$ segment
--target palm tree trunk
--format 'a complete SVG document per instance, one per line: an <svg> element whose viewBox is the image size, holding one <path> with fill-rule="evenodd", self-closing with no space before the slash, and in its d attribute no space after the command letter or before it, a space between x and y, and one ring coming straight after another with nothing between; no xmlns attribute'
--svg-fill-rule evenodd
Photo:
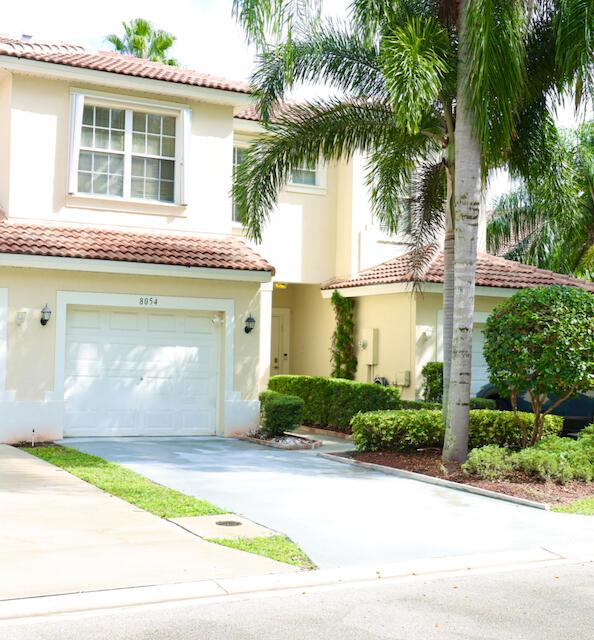
<svg viewBox="0 0 594 640"><path fill-rule="evenodd" d="M443 379L442 408L445 421L448 411L449 388L451 375L451 351L453 327L454 301L454 227L455 199L454 182L455 178L454 163L454 158L453 131L448 146L448 157L446 161L447 190L445 210L444 264L443 315L442 347L443 355Z"/></svg>
<svg viewBox="0 0 594 640"><path fill-rule="evenodd" d="M443 357L443 393L442 402L444 417L448 411L448 398L450 394L450 381L452 366L452 337L454 322L454 219L453 202L454 198L453 179L448 168L448 191L446 205L445 236L443 246L443 325L442 337Z"/></svg>
<svg viewBox="0 0 594 640"><path fill-rule="evenodd" d="M454 275L454 310L452 340L452 359L443 456L444 461L462 462L466 460L468 447L469 402L470 397L472 342L478 229L481 193L481 156L479 143L474 132L466 105L465 94L467 78L467 69L465 61L465 10L468 0L461 0L459 19L459 57L456 120L455 222Z"/></svg>

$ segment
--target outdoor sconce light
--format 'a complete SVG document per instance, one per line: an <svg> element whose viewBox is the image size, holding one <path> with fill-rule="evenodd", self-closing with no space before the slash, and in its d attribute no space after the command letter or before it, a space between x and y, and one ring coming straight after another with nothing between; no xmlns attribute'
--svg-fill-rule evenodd
<svg viewBox="0 0 594 640"><path fill-rule="evenodd" d="M46 303L42 310L41 311L41 317L40 322L42 326L43 326L47 325L51 317L52 312L47 303Z"/></svg>
<svg viewBox="0 0 594 640"><path fill-rule="evenodd" d="M245 325L244 330L246 334L248 334L252 332L255 327L256 323L256 321L254 317L250 314L246 320L245 321Z"/></svg>

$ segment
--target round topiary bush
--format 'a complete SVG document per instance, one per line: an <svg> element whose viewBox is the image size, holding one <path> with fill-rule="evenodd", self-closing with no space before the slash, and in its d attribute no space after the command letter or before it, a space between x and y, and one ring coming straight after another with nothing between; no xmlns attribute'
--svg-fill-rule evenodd
<svg viewBox="0 0 594 640"><path fill-rule="evenodd" d="M510 397L514 406L518 396L526 392L534 413L532 429L524 433L523 444L534 444L543 437L543 418L565 400L576 394L594 388L594 295L579 288L562 286L550 286L523 290L515 294L496 308L486 322L484 355L490 371L490 379L504 397Z"/></svg>

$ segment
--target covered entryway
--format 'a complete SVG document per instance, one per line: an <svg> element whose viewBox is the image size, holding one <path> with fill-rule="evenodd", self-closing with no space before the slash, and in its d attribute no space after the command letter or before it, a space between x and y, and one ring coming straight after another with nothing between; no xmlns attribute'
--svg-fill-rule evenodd
<svg viewBox="0 0 594 640"><path fill-rule="evenodd" d="M64 436L213 435L217 429L220 359L219 324L213 322L213 314L187 311L135 309L106 307L69 306L66 324L65 374L64 385L65 415Z"/></svg>

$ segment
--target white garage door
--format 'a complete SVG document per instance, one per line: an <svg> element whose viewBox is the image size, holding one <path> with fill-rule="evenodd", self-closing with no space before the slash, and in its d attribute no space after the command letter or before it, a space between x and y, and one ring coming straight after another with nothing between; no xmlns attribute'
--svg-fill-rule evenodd
<svg viewBox="0 0 594 640"><path fill-rule="evenodd" d="M474 396L483 386L489 382L489 376L488 369L483 352L485 341L483 331L483 326L479 325L474 327L473 334L472 359L472 371L471 394Z"/></svg>
<svg viewBox="0 0 594 640"><path fill-rule="evenodd" d="M65 364L65 436L208 435L215 433L219 374L219 345L218 328L208 314L84 307L68 307Z"/></svg>

